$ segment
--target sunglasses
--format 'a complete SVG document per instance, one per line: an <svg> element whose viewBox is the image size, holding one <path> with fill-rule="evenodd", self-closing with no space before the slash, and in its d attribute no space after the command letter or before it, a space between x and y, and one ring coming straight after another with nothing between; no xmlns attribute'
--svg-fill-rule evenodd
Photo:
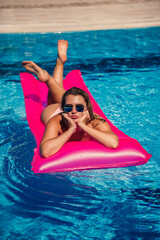
<svg viewBox="0 0 160 240"><path fill-rule="evenodd" d="M71 112L73 108L73 105L69 104L68 104L64 106L64 112ZM76 104L76 111L79 112L83 112L84 110L84 106L81 104Z"/></svg>

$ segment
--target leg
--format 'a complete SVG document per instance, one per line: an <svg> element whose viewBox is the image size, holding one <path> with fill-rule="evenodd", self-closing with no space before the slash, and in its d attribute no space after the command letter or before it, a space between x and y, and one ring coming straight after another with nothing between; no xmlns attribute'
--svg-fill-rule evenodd
<svg viewBox="0 0 160 240"><path fill-rule="evenodd" d="M65 91L65 90L54 78L49 75L47 71L44 70L39 67L34 63L31 61L23 61L22 66L28 71L35 74L39 80L46 83L49 89L53 102L54 103L60 103L63 95Z"/></svg>
<svg viewBox="0 0 160 240"><path fill-rule="evenodd" d="M67 54L68 42L64 40L59 40L58 43L58 55L57 59L56 66L53 73L53 77L63 88L63 73L64 63L66 62L67 58Z"/></svg>
<svg viewBox="0 0 160 240"><path fill-rule="evenodd" d="M53 77L63 88L63 75L64 63L66 62L67 58L67 54L68 42L64 40L59 40L58 43L58 55L56 64L55 68L53 72ZM52 95L51 91L49 91L48 96L48 105L53 104L54 102L52 98Z"/></svg>
<svg viewBox="0 0 160 240"><path fill-rule="evenodd" d="M67 54L68 42L63 40L59 40L58 43L58 56L56 66L53 73L53 77L52 77L44 70L39 67L34 63L30 61L25 61L21 64L26 68L26 70L31 72L32 73L36 74L39 80L46 83L49 89L48 100L48 107L46 107L42 113L41 118L42 122L46 125L51 116L56 110L60 105L61 100L65 90L63 87L63 73L64 63L66 62L67 58Z"/></svg>
<svg viewBox="0 0 160 240"><path fill-rule="evenodd" d="M41 121L46 125L49 120L51 116L56 110L60 105L61 100L63 95L65 91L63 87L49 75L47 71L44 70L39 67L34 63L30 61L23 61L22 65L24 66L26 70L30 72L35 74L38 77L39 81L46 82L46 83L49 88L52 99L52 102L55 104L51 104L44 109L41 115Z"/></svg>

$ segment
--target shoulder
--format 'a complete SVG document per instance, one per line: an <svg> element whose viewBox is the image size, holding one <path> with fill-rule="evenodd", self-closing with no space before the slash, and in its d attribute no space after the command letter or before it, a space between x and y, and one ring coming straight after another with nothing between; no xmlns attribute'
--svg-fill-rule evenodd
<svg viewBox="0 0 160 240"><path fill-rule="evenodd" d="M93 128L96 128L97 126L106 122L104 119L99 119L97 118L93 120L92 123Z"/></svg>
<svg viewBox="0 0 160 240"><path fill-rule="evenodd" d="M60 127L60 122L62 119L61 115L59 114L57 115L52 117L48 122L46 127L49 128L47 127L52 128L54 128L56 125L57 128Z"/></svg>
<svg viewBox="0 0 160 240"><path fill-rule="evenodd" d="M52 117L47 124L46 128L48 128L52 130L53 129L58 131L58 133L61 133L67 130L67 126L63 118L61 113L57 115Z"/></svg>
<svg viewBox="0 0 160 240"><path fill-rule="evenodd" d="M110 125L104 120L102 119L95 119L92 124L93 124L93 128L94 128L98 130L105 131L111 131Z"/></svg>
<svg viewBox="0 0 160 240"><path fill-rule="evenodd" d="M61 114L58 114L54 116L50 118L51 119L47 122L50 123L54 122L58 121L58 122L62 120L62 118Z"/></svg>

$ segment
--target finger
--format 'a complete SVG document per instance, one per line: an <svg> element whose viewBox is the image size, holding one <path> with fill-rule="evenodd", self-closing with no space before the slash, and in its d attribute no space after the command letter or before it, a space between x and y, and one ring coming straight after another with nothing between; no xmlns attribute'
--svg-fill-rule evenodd
<svg viewBox="0 0 160 240"><path fill-rule="evenodd" d="M87 112L85 112L83 116L85 118L89 118L89 113Z"/></svg>
<svg viewBox="0 0 160 240"><path fill-rule="evenodd" d="M62 115L66 121L67 120L69 122L73 121L72 120L69 116L68 114L62 114Z"/></svg>
<svg viewBox="0 0 160 240"><path fill-rule="evenodd" d="M90 117L89 112L87 109L86 113L87 117Z"/></svg>
<svg viewBox="0 0 160 240"><path fill-rule="evenodd" d="M68 117L68 114L64 113L61 114L63 115L61 116Z"/></svg>
<svg viewBox="0 0 160 240"><path fill-rule="evenodd" d="M62 116L63 120L68 122L67 115L68 114L62 114Z"/></svg>
<svg viewBox="0 0 160 240"><path fill-rule="evenodd" d="M89 112L90 111L86 110L86 113L89 114Z"/></svg>

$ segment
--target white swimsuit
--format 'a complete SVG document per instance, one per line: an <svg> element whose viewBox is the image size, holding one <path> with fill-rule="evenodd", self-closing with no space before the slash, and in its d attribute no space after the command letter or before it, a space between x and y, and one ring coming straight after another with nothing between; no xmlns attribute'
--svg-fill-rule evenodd
<svg viewBox="0 0 160 240"><path fill-rule="evenodd" d="M63 111L60 107L58 108L57 108L55 112L50 116L50 120L53 116L59 115L58 114L63 112Z"/></svg>

